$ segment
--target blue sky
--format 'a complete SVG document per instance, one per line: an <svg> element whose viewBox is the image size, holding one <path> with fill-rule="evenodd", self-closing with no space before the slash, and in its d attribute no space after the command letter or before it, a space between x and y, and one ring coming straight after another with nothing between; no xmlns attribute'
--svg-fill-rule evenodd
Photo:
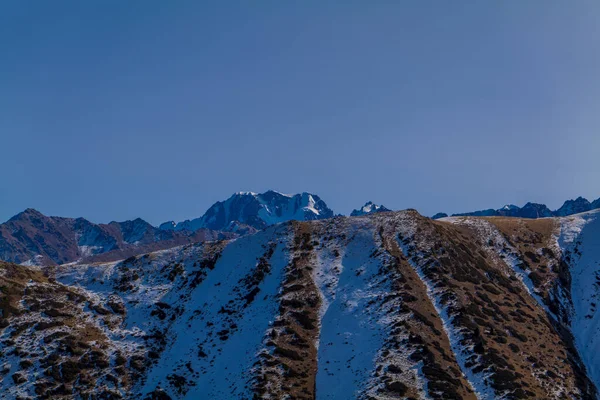
<svg viewBox="0 0 600 400"><path fill-rule="evenodd" d="M347 213L370 199L394 209L414 208L429 216L437 211L458 212L536 200L556 209L567 197L600 198L600 111L600 26L597 22L599 3L592 1L500 1L494 2L444 1L309 1L301 2L115 1L97 1L6 1L0 7L0 221L30 206L50 215L82 216L99 223L141 217L153 223L199 216L214 202L240 190L296 192L307 191L319 194L336 212Z"/></svg>

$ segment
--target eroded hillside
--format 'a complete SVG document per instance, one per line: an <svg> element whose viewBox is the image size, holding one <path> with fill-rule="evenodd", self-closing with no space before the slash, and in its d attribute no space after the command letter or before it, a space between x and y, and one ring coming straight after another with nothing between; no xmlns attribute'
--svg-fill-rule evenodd
<svg viewBox="0 0 600 400"><path fill-rule="evenodd" d="M598 372L594 362L596 311L599 230L594 212L560 219L531 219L459 217L433 221L411 210L358 217L283 223L235 240L189 245L107 264L69 265L44 269L0 264L3 351L0 360L2 396L84 398L93 392L100 398L177 399L285 398L306 399L428 399L597 399Z"/></svg>

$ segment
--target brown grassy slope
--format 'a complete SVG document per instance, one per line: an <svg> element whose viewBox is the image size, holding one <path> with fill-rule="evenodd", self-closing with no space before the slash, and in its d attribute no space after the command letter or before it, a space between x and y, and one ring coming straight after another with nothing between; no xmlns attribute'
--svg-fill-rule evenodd
<svg viewBox="0 0 600 400"><path fill-rule="evenodd" d="M267 346L275 350L263 354L260 363L262 372L258 377L254 393L262 398L281 398L284 394L297 399L311 399L319 396L315 391L316 369L328 367L317 365L318 352L315 346L319 339L319 330L321 323L318 312L321 304L314 274L318 256L330 251L342 264L341 255L345 253L358 228L373 234L374 251L370 257L380 261L378 277L383 282L389 281L392 289L380 298L373 299L369 309L383 316L391 303L395 321L387 327L387 337L373 367L371 383L363 382L362 398L420 398L424 395L438 399L475 399L474 393L462 374L454 356L440 319L427 294L427 289L416 273L403 257L395 239L393 230L367 221L360 227L349 225L347 218L333 221L292 223L294 236L290 244L291 261L286 270L280 301L279 316L272 329L267 335ZM416 380L414 374L419 369L426 380L426 384ZM399 366L396 360L403 360Z"/></svg>
<svg viewBox="0 0 600 400"><path fill-rule="evenodd" d="M553 398L569 397L591 399L596 397L596 390L581 369L572 349L570 336L554 324L553 320L527 291L519 279L498 254L490 249L487 237L482 237L481 232L467 224L455 225L443 222L434 222L418 216L419 224L418 243L415 247L415 251L425 252L424 269L431 280L445 290L449 299L456 303L449 307L454 318L454 324L465 332L465 342L474 345L475 355L472 370L492 371L491 384L498 394L509 393L509 398ZM505 233L518 232L513 238L522 260L532 259L531 250L536 246L546 245L550 233L554 230L552 220L525 221L512 219L489 219ZM531 267L533 271L540 271L539 285L542 291L552 277L548 271L543 274L542 260ZM560 262L555 259L555 265L560 269Z"/></svg>
<svg viewBox="0 0 600 400"><path fill-rule="evenodd" d="M460 346L469 353L466 367L500 396L510 399L541 398L594 398L595 390L579 367L570 345L568 336L555 327L546 312L528 292L513 270L495 253L489 249L478 231L464 225L434 222L411 211L363 217L365 229L371 229L378 247L373 257L382 258L381 273L393 282L387 301L399 301L400 306L394 312L398 320L391 328L377 368L373 373L374 381L381 383L372 398L406 396L417 398L424 391L432 398L453 399L475 398L472 390L461 371L438 313L433 304L434 298L417 272L421 272L452 319L453 328L461 333ZM333 241L341 254L357 227L346 219L339 220L295 223L295 239L291 248L292 260L286 272L279 318L269 343L277 350L274 357L267 360L269 367L256 394L276 398L283 393L292 393L292 398L314 398L314 377L316 373L318 355L312 343L319 338L318 301L315 297L317 290L311 275L316 261L315 256ZM545 244L552 227L547 221L532 221L533 227L519 238L523 257L529 257L530 243ZM389 363L395 351L407 353L412 361L422 365L421 371L426 379L425 388L411 380L407 373ZM549 273L546 282L555 276ZM388 390L386 384L398 392Z"/></svg>
<svg viewBox="0 0 600 400"><path fill-rule="evenodd" d="M574 370L576 378L584 393L592 393L597 391L587 377L585 369L575 348L572 336L569 330L570 318L569 309L573 306L570 302L571 281L570 270L556 241L560 228L558 219L552 218L546 218L534 220L494 217L485 219L495 226L507 241L519 253L520 266L524 271L542 302L549 310L548 316L550 321L565 345L569 360Z"/></svg>
<svg viewBox="0 0 600 400"><path fill-rule="evenodd" d="M555 239L559 229L558 220L553 218L533 219L523 219L499 217L492 217L484 219L494 225L512 247L516 249L519 254L522 268L527 271L528 276L540 296L553 313L557 315L562 322L567 323L568 317L565 311L560 309L560 304L553 302L555 291L559 286L568 292L571 282L568 265L563 261Z"/></svg>
<svg viewBox="0 0 600 400"><path fill-rule="evenodd" d="M398 246L393 234L381 227L379 231L382 239L383 248L391 255L393 268L399 272L399 276L393 283L403 303L403 308L400 312L410 313L410 317L401 323L409 334L409 343L400 343L404 347L410 347L414 348L411 356L413 360L423 362L422 372L427 380L428 393L431 398L448 399L472 399L476 398L469 384L464 377L453 353L441 320L435 308L427 294L427 288L413 268L409 265Z"/></svg>
<svg viewBox="0 0 600 400"><path fill-rule="evenodd" d="M281 285L281 292L278 315L272 329L267 334L266 346L273 351L261 355L262 372L256 379L254 390L256 397L276 399L286 397L292 399L315 399L315 383L317 368L317 354L316 343L319 333L318 311L320 304L320 300L315 283L311 278L311 263L313 247L311 226L309 224L293 223L294 240L290 245L291 260L285 271L284 279Z"/></svg>

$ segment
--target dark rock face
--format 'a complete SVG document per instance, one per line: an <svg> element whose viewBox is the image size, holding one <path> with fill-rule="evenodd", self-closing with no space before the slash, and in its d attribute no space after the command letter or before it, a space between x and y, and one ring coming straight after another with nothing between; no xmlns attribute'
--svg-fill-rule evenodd
<svg viewBox="0 0 600 400"><path fill-rule="evenodd" d="M554 212L554 215L559 216L566 216L588 211L592 209L592 204L586 199L582 197L578 197L577 199L573 200L569 200L564 203L563 206Z"/></svg>
<svg viewBox="0 0 600 400"><path fill-rule="evenodd" d="M453 216L495 216L500 215L498 211L493 209L485 209L487 210L482 210L466 213L453 214Z"/></svg>
<svg viewBox="0 0 600 400"><path fill-rule="evenodd" d="M551 210L543 204L532 203L528 203L519 211L518 216L524 218L539 218L550 217L553 215Z"/></svg>

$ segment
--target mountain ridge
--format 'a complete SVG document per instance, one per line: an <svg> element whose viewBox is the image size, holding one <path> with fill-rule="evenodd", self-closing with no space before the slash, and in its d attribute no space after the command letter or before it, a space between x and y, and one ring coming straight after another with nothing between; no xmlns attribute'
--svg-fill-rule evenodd
<svg viewBox="0 0 600 400"><path fill-rule="evenodd" d="M528 202L522 208L515 205L509 204L497 209L487 209L469 212L452 214L452 216L502 216L509 217L532 218L560 217L572 215L600 208L600 198L591 202L580 196L575 199L566 200L561 207L556 210L552 211L544 204ZM438 219L446 217L447 213L437 213L431 218Z"/></svg>
<svg viewBox="0 0 600 400"><path fill-rule="evenodd" d="M49 265L95 260L102 261L114 260L192 242L230 238L252 233L276 223L292 220L311 220L334 217L333 212L319 196L305 192L293 195L287 195L271 190L261 194L252 192L237 192L225 201L220 201L211 206L202 217L177 224L171 221L156 227L140 218L120 222L112 221L107 224L95 224L81 217L75 218L47 216L32 208L28 208L12 217L0 226L0 260L24 264Z"/></svg>
<svg viewBox="0 0 600 400"><path fill-rule="evenodd" d="M227 234L212 231L205 229L191 233L187 232L171 232L158 229L140 218L119 222L113 221L107 224L95 224L81 217L77 218L47 216L32 208L28 208L0 225L0 260L22 264L53 265L91 259L105 260L124 258L137 254L171 247L200 240L211 240L228 237Z"/></svg>
<svg viewBox="0 0 600 400"><path fill-rule="evenodd" d="M29 208L15 215L0 226L0 259L11 262L41 265L61 264L86 260L109 261L196 241L230 238L253 233L271 225L292 220L315 220L332 218L335 214L319 196L306 192L290 195L270 190L264 193L238 192L225 200L214 203L202 217L177 223L171 221L156 227L140 218L120 222L112 221L107 224L95 224L83 218L47 217L33 208ZM501 208L456 214L452 216L499 216L529 218L540 218L572 215L600 207L600 199L590 202L581 196L573 200L567 200L559 209L552 211L542 204L528 203L522 207L507 205ZM351 216L359 216L391 210L369 201L362 207L351 212ZM431 217L435 219L447 217L443 212Z"/></svg>

